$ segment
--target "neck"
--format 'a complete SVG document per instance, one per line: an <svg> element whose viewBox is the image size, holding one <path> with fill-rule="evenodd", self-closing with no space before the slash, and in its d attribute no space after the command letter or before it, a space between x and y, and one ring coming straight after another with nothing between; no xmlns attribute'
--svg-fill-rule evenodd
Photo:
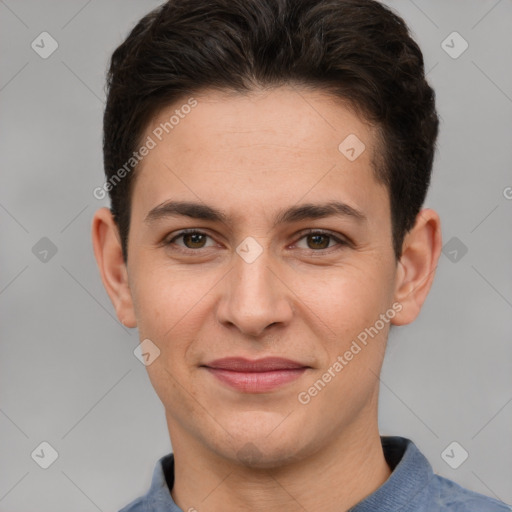
<svg viewBox="0 0 512 512"><path fill-rule="evenodd" d="M282 466L263 469L244 466L237 461L228 460L211 451L195 438L179 428L168 419L172 439L175 465L175 480L171 494L176 504L184 511L229 512L233 511L270 512L286 511L333 512L346 511L380 487L390 477L391 471L385 460L376 421L349 426L344 432L312 455Z"/></svg>

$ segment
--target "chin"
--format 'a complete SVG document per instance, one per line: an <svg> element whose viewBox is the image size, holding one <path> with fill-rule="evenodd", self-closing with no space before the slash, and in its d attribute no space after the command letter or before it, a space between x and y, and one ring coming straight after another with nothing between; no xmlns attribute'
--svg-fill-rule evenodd
<svg viewBox="0 0 512 512"><path fill-rule="evenodd" d="M257 428L253 425L243 422L237 425L237 435L223 437L223 442L212 447L216 453L222 457L242 466L254 469L269 469L282 467L298 461L307 456L307 452L313 452L314 448L306 444L304 432L296 428L283 429L278 433L276 427L279 423L274 422L270 425L264 424Z"/></svg>
<svg viewBox="0 0 512 512"><path fill-rule="evenodd" d="M264 439L260 439L255 441L246 441L234 454L236 462L246 467L253 469L265 469L265 470L282 467L300 459L297 452L297 446L294 442L295 449L290 446L273 446Z"/></svg>

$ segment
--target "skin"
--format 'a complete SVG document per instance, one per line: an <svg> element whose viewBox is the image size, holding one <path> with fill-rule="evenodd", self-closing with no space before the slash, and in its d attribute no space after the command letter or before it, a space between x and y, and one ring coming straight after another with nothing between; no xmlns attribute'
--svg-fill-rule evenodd
<svg viewBox="0 0 512 512"><path fill-rule="evenodd" d="M377 149L375 129L336 98L322 92L285 86L244 95L207 91L194 95L199 104L140 162L133 192L127 264L123 261L118 232L108 208L97 210L92 227L94 249L104 285L122 324L138 328L141 340L148 338L160 349L160 356L147 367L149 378L164 406L175 458L175 481L171 496L183 510L214 511L345 511L377 489L391 475L380 444L377 419L379 376L390 325L407 325L417 317L430 288L441 249L440 217L432 209L423 209L404 241L402 258L397 263L392 250L390 206L387 189L376 181L371 163ZM268 393L244 393L225 386L199 365L228 355L257 359L267 356L286 357L312 367L296 380ZM307 405L298 402L298 393L309 389L349 348L353 340L395 304L402 308ZM349 216L332 216L274 225L277 212L293 206L337 200L364 213L364 222ZM224 210L229 220L222 222L176 216L145 222L148 211L169 200L194 201ZM348 160L337 147L349 134L356 134L367 148L355 161ZM257 241L263 252L250 264L235 251L247 236ZM143 140L188 99L161 111L147 129ZM185 236L168 243L184 228L194 228L209 236L192 239ZM317 238L303 232L308 229L324 229L332 234Z"/></svg>

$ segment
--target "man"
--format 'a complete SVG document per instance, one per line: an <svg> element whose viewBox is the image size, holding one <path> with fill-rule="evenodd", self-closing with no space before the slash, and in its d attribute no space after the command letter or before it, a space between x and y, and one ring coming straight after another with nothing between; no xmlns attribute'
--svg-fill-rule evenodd
<svg viewBox="0 0 512 512"><path fill-rule="evenodd" d="M150 380L164 406L173 452L158 461L149 493L124 508L123 512L150 511L402 511L505 511L511 508L433 474L431 466L410 439L379 436L377 417L380 372L390 327L411 323L416 318L431 287L441 248L440 218L434 210L422 208L430 180L438 124L433 91L425 80L422 54L401 19L378 2L357 0L177 0L168 2L144 17L112 56L104 121L105 186L100 190L110 194L112 209L100 209L93 220L93 244L103 282L123 325L137 327Z"/></svg>

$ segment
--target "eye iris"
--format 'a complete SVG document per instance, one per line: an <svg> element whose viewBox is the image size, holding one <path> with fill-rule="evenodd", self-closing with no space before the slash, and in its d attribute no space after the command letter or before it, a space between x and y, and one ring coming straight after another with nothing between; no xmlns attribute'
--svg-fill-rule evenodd
<svg viewBox="0 0 512 512"><path fill-rule="evenodd" d="M200 248L204 246L205 236L205 235L198 233L187 233L183 234L183 240L187 248L189 245L186 240L190 240L194 247L189 247L190 248ZM198 244L200 245L195 245Z"/></svg>
<svg viewBox="0 0 512 512"><path fill-rule="evenodd" d="M329 246L329 239L328 235L320 234L316 234L314 235L309 235L308 237L311 241L311 239L315 239L316 241L312 243L316 244L318 241L318 239L322 239L323 238L326 243L322 244L320 242L321 247L315 246L317 247L309 247L312 248L319 249L317 248L323 249Z"/></svg>

